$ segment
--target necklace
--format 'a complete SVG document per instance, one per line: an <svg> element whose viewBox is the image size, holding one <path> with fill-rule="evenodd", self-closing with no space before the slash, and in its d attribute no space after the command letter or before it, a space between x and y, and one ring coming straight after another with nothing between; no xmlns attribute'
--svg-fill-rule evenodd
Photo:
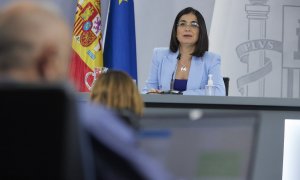
<svg viewBox="0 0 300 180"><path fill-rule="evenodd" d="M188 70L187 69L186 65L182 64L181 61L179 61L181 66L180 71L183 71L181 72L185 71L184 72Z"/></svg>

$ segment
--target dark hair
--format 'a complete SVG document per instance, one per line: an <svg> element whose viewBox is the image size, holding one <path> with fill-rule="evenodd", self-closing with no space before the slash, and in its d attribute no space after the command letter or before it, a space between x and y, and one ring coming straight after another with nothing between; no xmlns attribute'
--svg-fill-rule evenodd
<svg viewBox="0 0 300 180"><path fill-rule="evenodd" d="M173 25L170 43L170 47L169 47L172 52L177 52L177 51L179 47L179 42L176 36L177 34L177 25L179 21L180 18L184 15L189 14L191 13L195 15L199 24L199 32L198 41L196 42L196 46L194 51L191 55L199 57L202 57L206 51L208 51L209 42L207 32L205 21L203 17L200 12L195 9L191 7L187 7L179 12L176 17Z"/></svg>

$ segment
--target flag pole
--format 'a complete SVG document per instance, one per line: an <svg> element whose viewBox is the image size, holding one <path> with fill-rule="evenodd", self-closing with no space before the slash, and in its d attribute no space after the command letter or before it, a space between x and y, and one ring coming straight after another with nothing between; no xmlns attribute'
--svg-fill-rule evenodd
<svg viewBox="0 0 300 180"><path fill-rule="evenodd" d="M102 45L103 49L103 54L105 49L106 48L104 48L106 36L107 29L108 17L109 19L110 5L111 1L109 0L109 3L107 7L106 20L105 24L104 27L105 25L104 29L102 41L103 47Z"/></svg>

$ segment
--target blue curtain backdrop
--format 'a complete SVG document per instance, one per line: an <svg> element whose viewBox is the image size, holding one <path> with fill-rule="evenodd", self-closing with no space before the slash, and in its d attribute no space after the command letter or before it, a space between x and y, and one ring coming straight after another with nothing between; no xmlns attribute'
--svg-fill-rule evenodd
<svg viewBox="0 0 300 180"><path fill-rule="evenodd" d="M134 9L134 5L133 0L111 0L106 33L104 51L104 66L116 70L121 70L127 72L132 78L137 80L137 73L136 50L135 28Z"/></svg>

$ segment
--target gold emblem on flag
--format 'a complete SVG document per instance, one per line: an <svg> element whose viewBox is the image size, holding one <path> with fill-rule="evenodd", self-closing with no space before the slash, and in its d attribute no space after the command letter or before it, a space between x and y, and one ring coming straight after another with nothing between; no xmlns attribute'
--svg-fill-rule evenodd
<svg viewBox="0 0 300 180"><path fill-rule="evenodd" d="M119 0L119 5L123 2L128 2L128 0Z"/></svg>
<svg viewBox="0 0 300 180"><path fill-rule="evenodd" d="M85 47L89 46L96 40L97 36L91 31L86 31L88 32L83 32L81 36L80 37L80 42L83 47Z"/></svg>

